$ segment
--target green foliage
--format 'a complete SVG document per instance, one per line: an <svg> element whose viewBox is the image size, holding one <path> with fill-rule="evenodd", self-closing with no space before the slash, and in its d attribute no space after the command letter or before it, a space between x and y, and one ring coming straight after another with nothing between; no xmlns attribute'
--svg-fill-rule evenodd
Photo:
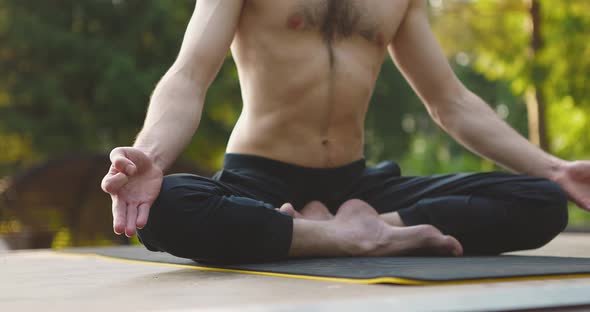
<svg viewBox="0 0 590 312"><path fill-rule="evenodd" d="M590 93L587 86L588 76L590 72L590 51L586 42L590 29L590 2L586 0L554 1L550 0L539 0L541 11L538 25L543 43L533 56L531 48L532 18L529 9L530 1L518 0L481 0L468 2L456 0L442 2L442 6L434 7L434 28L444 48L452 56L463 56L473 59L473 69L485 75L488 79L508 83L515 96L522 96L528 88L534 87L544 95L546 102L547 129L550 140L550 151L566 159L590 159L590 137L587 130L590 126ZM585 219L590 221L590 215L583 213L573 212L572 217L575 223Z"/></svg>
<svg viewBox="0 0 590 312"><path fill-rule="evenodd" d="M36 162L70 152L107 152L114 146L131 144L141 126L152 90L177 55L185 28L194 5L194 0L161 1L157 0L59 0L0 0L0 162L0 177ZM553 151L564 158L590 158L590 137L586 134L590 121L590 95L586 86L590 69L590 51L586 43L590 27L590 2L586 0L554 1L542 0L542 32L545 44L532 62L530 56L530 22L525 0L445 0L442 7L433 7L433 26L459 77L473 91L484 99L520 133L527 136L526 109L521 96L530 85L541 86L548 100L548 127ZM371 164L389 158L399 161L405 174L416 175L450 172L492 170L497 168L466 150L441 131L430 118L417 97L391 62L387 60L377 83L367 118L366 156ZM234 64L229 56L208 93L201 127L183 156L211 170L219 167L228 135L239 115L241 106L240 89Z"/></svg>
<svg viewBox="0 0 590 312"><path fill-rule="evenodd" d="M150 94L156 83L173 61L178 51L185 27L194 5L194 1L156 1L132 0L110 1L24 1L0 0L0 41L4 43L0 47L0 136L12 138L2 142L9 150L18 151L18 158L32 160L41 159L58 154L85 151L107 151L114 146L131 144L143 121ZM201 129L210 138L200 150L208 150L207 144L222 145L223 136L227 134L228 119L221 120L218 113L205 116ZM222 83L212 89L210 100L225 103L231 100L238 104L236 97L226 96L224 92L239 95L239 89L227 86L238 84L231 75L221 75ZM0 155L0 164L16 166L14 151L11 155ZM192 154L197 160L206 160L211 156ZM237 111L236 105L229 105L232 111Z"/></svg>
<svg viewBox="0 0 590 312"><path fill-rule="evenodd" d="M533 57L531 47L532 23L528 5L530 1L516 0L480 0L467 3L463 0L444 1L442 6L434 9L434 27L445 49L451 56L459 54L468 55L474 59L473 68L492 80L501 80L509 83L514 94L520 97L529 87L534 86L543 93L547 100L547 119L551 150L560 156L569 159L590 157L590 137L582 131L590 126L590 94L587 87L588 75L590 71L590 51L587 46L587 38L590 33L590 2L583 0L560 1L540 0L541 14L538 26L544 43Z"/></svg>
<svg viewBox="0 0 590 312"><path fill-rule="evenodd" d="M401 163L404 174L415 175L426 175L438 173L465 172L500 169L488 161L482 160L468 151L447 135L433 122L423 105L391 62L387 61L384 65L381 75L377 83L367 118L366 155L369 162L375 163L383 159L390 159L397 160ZM468 88L486 100L510 124L518 131L525 135L527 130L526 119L526 109L521 100L512 94L507 84L501 81L493 82L488 81L484 76L473 71L470 67L452 62L458 76Z"/></svg>

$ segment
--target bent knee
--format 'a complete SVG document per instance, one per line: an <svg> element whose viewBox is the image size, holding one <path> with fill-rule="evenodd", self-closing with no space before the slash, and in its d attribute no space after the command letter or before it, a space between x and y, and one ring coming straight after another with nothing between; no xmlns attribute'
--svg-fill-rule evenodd
<svg viewBox="0 0 590 312"><path fill-rule="evenodd" d="M507 184L508 189L511 194L511 198L517 201L545 206L549 205L556 206L567 206L567 196L561 187L556 183L547 179L541 178L531 177L526 181L518 181Z"/></svg>
<svg viewBox="0 0 590 312"><path fill-rule="evenodd" d="M536 183L537 191L541 200L531 201L527 206L525 220L528 220L526 227L527 229L525 234L528 238L529 246L525 249L531 249L540 248L552 240L566 228L568 223L568 213L567 196L558 184L548 180L543 180Z"/></svg>
<svg viewBox="0 0 590 312"><path fill-rule="evenodd" d="M158 217L166 218L157 213L165 211L165 216L172 215L176 212L185 212L193 210L199 210L209 206L211 201L217 201L220 197L217 186L209 179L194 175L184 174L169 175L164 177L160 192L151 209L150 212L155 210Z"/></svg>
<svg viewBox="0 0 590 312"><path fill-rule="evenodd" d="M538 191L541 195L542 199L531 205L528 212L534 216L535 221L541 229L543 231L552 238L564 230L568 223L568 200L566 194L558 184L548 180L543 180L537 183Z"/></svg>
<svg viewBox="0 0 590 312"><path fill-rule="evenodd" d="M138 231L141 242L150 250L158 249L178 256L177 248L189 232L201 229L207 224L207 217L211 215L211 210L215 208L222 197L216 195L213 184L197 176L179 174L164 177L160 193L152 205L146 226Z"/></svg>
<svg viewBox="0 0 590 312"><path fill-rule="evenodd" d="M552 181L545 179L539 182L535 185L539 188L539 192L543 195L543 200L552 206L558 209L562 210L566 208L567 206L568 199L567 195L560 185Z"/></svg>
<svg viewBox="0 0 590 312"><path fill-rule="evenodd" d="M533 227L536 228L532 230L533 237L531 240L531 245L529 249L539 248L545 245L555 238L559 234L564 231L568 223L568 214L567 205L562 206L551 206L545 207L545 211L541 212L536 218L533 218Z"/></svg>

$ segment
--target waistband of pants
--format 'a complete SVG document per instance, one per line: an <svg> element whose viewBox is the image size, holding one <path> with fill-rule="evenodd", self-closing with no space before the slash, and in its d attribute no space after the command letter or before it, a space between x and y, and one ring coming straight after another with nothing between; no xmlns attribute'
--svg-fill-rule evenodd
<svg viewBox="0 0 590 312"><path fill-rule="evenodd" d="M244 154L228 153L224 157L224 162L223 169L247 169L265 173L276 176L281 177L332 178L330 179L340 178L345 179L361 175L366 166L365 159L363 158L342 166L330 168L316 168L301 166L260 156Z"/></svg>

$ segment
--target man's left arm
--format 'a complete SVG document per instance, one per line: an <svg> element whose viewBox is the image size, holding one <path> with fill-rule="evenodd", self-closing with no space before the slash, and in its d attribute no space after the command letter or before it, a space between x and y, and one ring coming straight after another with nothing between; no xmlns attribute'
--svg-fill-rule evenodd
<svg viewBox="0 0 590 312"><path fill-rule="evenodd" d="M408 11L389 47L389 51L394 61L426 106L431 116L436 123L458 141L473 152L515 172L547 178L560 184L576 204L585 210L590 210L590 162L586 161L569 162L548 154L529 142L506 123L481 99L466 88L455 75L431 31L426 10L426 0L410 0Z"/></svg>

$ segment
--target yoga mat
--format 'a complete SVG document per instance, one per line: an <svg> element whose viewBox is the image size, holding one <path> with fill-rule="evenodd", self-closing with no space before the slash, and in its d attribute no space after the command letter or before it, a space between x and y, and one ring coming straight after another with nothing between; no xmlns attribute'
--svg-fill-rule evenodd
<svg viewBox="0 0 590 312"><path fill-rule="evenodd" d="M529 280L590 277L590 258L549 257L529 256L451 257L366 257L295 259L277 262L245 264L213 265L176 257L166 253L149 251L141 246L125 246L119 247L74 248L60 251L68 254L89 255L130 262L153 264L212 271L241 273L283 277L367 284L385 283L405 285L432 285Z"/></svg>

